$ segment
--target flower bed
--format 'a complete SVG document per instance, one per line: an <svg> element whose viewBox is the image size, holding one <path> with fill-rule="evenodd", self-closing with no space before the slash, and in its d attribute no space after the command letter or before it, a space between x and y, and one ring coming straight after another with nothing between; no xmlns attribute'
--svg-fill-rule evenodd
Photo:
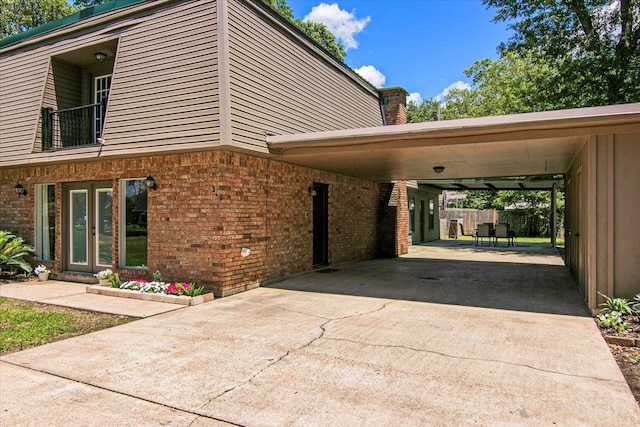
<svg viewBox="0 0 640 427"><path fill-rule="evenodd" d="M95 275L100 281L107 280L111 286L88 286L87 292L96 294L145 300L180 304L185 305L194 305L213 300L213 293L202 294L204 287L196 287L192 282L163 282L159 271L156 271L153 275L155 279L151 281L141 278L120 282L119 276L108 269L100 272Z"/></svg>
<svg viewBox="0 0 640 427"><path fill-rule="evenodd" d="M109 296L142 300L160 302L183 305L197 305L206 302L211 301L215 298L212 293L207 293L192 297L184 295L174 295L162 293L142 292L135 290L123 289L111 287L95 285L87 286L87 293Z"/></svg>
<svg viewBox="0 0 640 427"><path fill-rule="evenodd" d="M133 279L133 280L122 282L118 287L118 288L138 291L148 293L160 293L179 296L184 295L194 297L202 294L204 287L196 287L193 283L187 282L181 282L167 283L160 281L148 281L145 279Z"/></svg>

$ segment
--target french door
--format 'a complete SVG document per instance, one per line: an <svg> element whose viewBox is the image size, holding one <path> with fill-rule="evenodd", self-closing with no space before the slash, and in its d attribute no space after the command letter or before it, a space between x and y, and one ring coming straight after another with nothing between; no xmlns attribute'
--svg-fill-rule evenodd
<svg viewBox="0 0 640 427"><path fill-rule="evenodd" d="M103 182L87 182L67 184L63 185L63 225L65 264L65 270L70 271L93 273L112 267L113 227L112 201L113 195L110 181Z"/></svg>

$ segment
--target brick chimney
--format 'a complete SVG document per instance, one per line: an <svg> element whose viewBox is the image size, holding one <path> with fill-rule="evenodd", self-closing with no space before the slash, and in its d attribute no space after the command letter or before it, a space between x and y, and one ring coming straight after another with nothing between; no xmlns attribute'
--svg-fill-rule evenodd
<svg viewBox="0 0 640 427"><path fill-rule="evenodd" d="M408 94L402 87L390 87L388 88L384 88L378 89L380 102L383 107L383 116L385 121L384 125L391 125L406 124L406 98Z"/></svg>
<svg viewBox="0 0 640 427"><path fill-rule="evenodd" d="M377 257L394 257L408 252L409 240L409 219L407 186L405 181L394 181L392 182L379 184L380 194L378 216L377 251ZM383 119L385 125L395 125L406 124L406 98L408 94L402 87L379 88L379 97Z"/></svg>

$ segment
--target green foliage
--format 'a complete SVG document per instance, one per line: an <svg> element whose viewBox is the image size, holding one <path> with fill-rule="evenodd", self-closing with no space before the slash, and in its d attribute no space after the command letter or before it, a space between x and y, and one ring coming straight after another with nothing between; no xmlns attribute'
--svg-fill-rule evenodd
<svg viewBox="0 0 640 427"><path fill-rule="evenodd" d="M424 99L418 104L412 101L409 102L407 106L407 123L415 123L432 121L436 121L441 119L440 115L441 103L434 98L429 99Z"/></svg>
<svg viewBox="0 0 640 427"><path fill-rule="evenodd" d="M638 294L636 294L631 302L631 307L634 314L640 316L640 293Z"/></svg>
<svg viewBox="0 0 640 427"><path fill-rule="evenodd" d="M153 281L157 282L161 282L162 281L161 272L158 270L156 270L153 274Z"/></svg>
<svg viewBox="0 0 640 427"><path fill-rule="evenodd" d="M596 322L600 328L607 330L613 330L617 332L624 332L626 328L623 315L616 311L606 313L598 314L596 317Z"/></svg>
<svg viewBox="0 0 640 427"><path fill-rule="evenodd" d="M286 0L270 0L270 5L274 8L284 17L293 22L293 8L288 4Z"/></svg>
<svg viewBox="0 0 640 427"><path fill-rule="evenodd" d="M294 19L293 14L293 8L288 4L286 0L270 0L271 6L281 14L285 18L291 22L299 28L313 40L335 57L344 63L346 52L343 45L328 28L325 24L298 19Z"/></svg>
<svg viewBox="0 0 640 427"><path fill-rule="evenodd" d="M204 289L204 286L198 287L197 287L192 283L190 283L188 287L186 287L182 284L177 282L177 286L181 289L182 293L182 295L193 297L201 295Z"/></svg>
<svg viewBox="0 0 640 427"><path fill-rule="evenodd" d="M556 108L570 100L574 107L636 102L640 100L640 41L640 0L576 0L559 2L540 0L483 0L484 4L498 9L493 20L507 22L514 31L513 36L499 47L502 57L513 53L518 56L533 55L537 61L551 65L556 74L552 76L553 83L541 97Z"/></svg>
<svg viewBox="0 0 640 427"><path fill-rule="evenodd" d="M630 301L628 299L617 297L615 298L609 297L599 292L597 293L604 298L604 302L598 305L605 312L611 313L616 312L622 315L630 315L634 313L630 305Z"/></svg>
<svg viewBox="0 0 640 427"><path fill-rule="evenodd" d="M531 112L573 107L574 99L570 96L562 95L561 88L558 84L558 71L556 66L543 58L538 57L536 52L530 51L516 53L510 52L504 52L498 60L484 59L476 62L463 72L473 79L473 90L459 90L449 94L444 100L448 103L452 103L463 117L481 117Z"/></svg>
<svg viewBox="0 0 640 427"><path fill-rule="evenodd" d="M109 280L111 287L118 288L120 287L121 283L121 281L118 274L116 273L115 273L111 276L110 276L108 280Z"/></svg>
<svg viewBox="0 0 640 427"><path fill-rule="evenodd" d="M86 7L102 3L103 0L75 0L72 5L65 0L0 0L0 39L13 35L72 14Z"/></svg>
<svg viewBox="0 0 640 427"><path fill-rule="evenodd" d="M346 52L343 45L328 28L325 24L297 19L292 22L313 39L317 43L339 60L343 62L346 55Z"/></svg>
<svg viewBox="0 0 640 427"><path fill-rule="evenodd" d="M29 302L4 298L0 298L0 347L0 353L16 351L54 341L67 337L91 332L131 321L132 318L74 310L66 308L45 306Z"/></svg>
<svg viewBox="0 0 640 427"><path fill-rule="evenodd" d="M29 273L33 270L31 266L24 258L26 256L34 254L34 247L24 243L24 241L21 237L17 237L8 231L4 230L0 230L0 273L5 272L14 272L19 269L23 270L24 272Z"/></svg>

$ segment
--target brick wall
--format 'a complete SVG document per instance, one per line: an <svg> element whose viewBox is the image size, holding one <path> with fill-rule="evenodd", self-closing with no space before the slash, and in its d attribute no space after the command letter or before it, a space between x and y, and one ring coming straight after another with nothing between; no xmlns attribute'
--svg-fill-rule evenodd
<svg viewBox="0 0 640 427"><path fill-rule="evenodd" d="M118 260L118 243L119 179L124 178L141 178L152 175L157 183L157 190L148 192L148 278L158 269L165 280L191 280L223 296L255 286L267 281L312 271L312 198L307 189L314 182L329 184L329 263L335 265L372 257L375 253L379 186L371 182L223 150L188 154L86 162L75 164L0 170L0 195L5 202L0 210L0 229L8 229L32 241L34 233L34 185L38 183L56 183L56 259L53 271L62 271L61 208L62 182L98 180L111 180L113 188L113 259ZM123 279L141 276L140 271L116 269ZM28 196L18 198L13 188L18 181L28 190ZM251 250L251 255L244 258L239 254L244 246Z"/></svg>
<svg viewBox="0 0 640 427"><path fill-rule="evenodd" d="M379 214L380 222L378 230L378 256L387 257L397 256L408 252L409 226L409 219L407 189L406 181L398 181L391 183L380 183L380 193ZM399 125L406 124L406 99L407 93L403 88L397 87L379 89L380 97L385 97L387 101L384 106L384 111L387 125Z"/></svg>
<svg viewBox="0 0 640 427"><path fill-rule="evenodd" d="M403 88L397 87L392 87L390 88L383 88L379 90L381 97L386 97L387 101L384 106L384 111L387 125L391 125L406 124L406 99L407 93Z"/></svg>
<svg viewBox="0 0 640 427"><path fill-rule="evenodd" d="M378 213L379 222L378 224L377 256L382 257L394 257L408 252L408 235L409 231L408 224L408 205L406 181L397 181L399 182L383 183L379 184L380 190Z"/></svg>

